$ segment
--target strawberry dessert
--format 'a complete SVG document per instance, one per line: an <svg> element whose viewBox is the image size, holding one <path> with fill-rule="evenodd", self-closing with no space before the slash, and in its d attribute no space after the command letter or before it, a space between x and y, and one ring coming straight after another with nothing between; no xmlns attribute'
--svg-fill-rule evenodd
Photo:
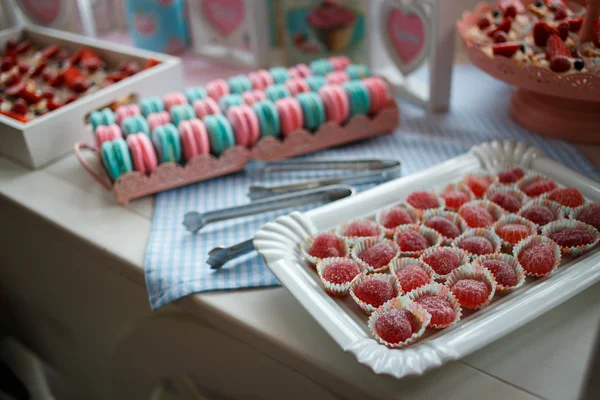
<svg viewBox="0 0 600 400"><path fill-rule="evenodd" d="M554 268L559 260L556 260L554 248L557 245L552 243L539 241L535 241L530 244L517 253L517 258L525 271L534 276L543 276L549 274Z"/></svg>
<svg viewBox="0 0 600 400"><path fill-rule="evenodd" d="M548 195L548 199L556 202L564 206L573 208L581 206L585 203L585 199L579 190L575 188L559 188L554 190Z"/></svg>
<svg viewBox="0 0 600 400"><path fill-rule="evenodd" d="M443 192L440 196L443 200L444 198L446 208L454 210L458 210L461 206L471 200L468 194L462 191L458 190L451 190Z"/></svg>
<svg viewBox="0 0 600 400"><path fill-rule="evenodd" d="M417 318L409 310L393 308L382 314L377 320L375 324L375 330L381 339L390 344L398 344L403 342L410 338L413 334L418 331L419 325Z"/></svg>
<svg viewBox="0 0 600 400"><path fill-rule="evenodd" d="M518 281L517 274L515 270L512 266L505 262L500 260L489 259L482 262L482 266L490 271L493 275L497 283L505 287L511 287L517 285Z"/></svg>
<svg viewBox="0 0 600 400"><path fill-rule="evenodd" d="M461 253L455 249L447 247L440 247L423 256L422 261L429 265L435 273L442 276L450 273L461 265Z"/></svg>
<svg viewBox="0 0 600 400"><path fill-rule="evenodd" d="M414 301L428 311L431 316L430 326L433 326L442 328L451 325L454 321L456 317L456 313L451 303L442 297L431 294L427 294L419 297Z"/></svg>
<svg viewBox="0 0 600 400"><path fill-rule="evenodd" d="M497 177L499 182L503 184L510 184L515 183L519 180L524 177L525 173L521 168L508 168L498 173Z"/></svg>
<svg viewBox="0 0 600 400"><path fill-rule="evenodd" d="M492 243L488 238L481 236L473 236L461 239L458 243L458 247L472 254L481 255L490 254L494 252L494 247Z"/></svg>
<svg viewBox="0 0 600 400"><path fill-rule="evenodd" d="M395 271L395 274L398 280L403 291L406 293L425 285L431 282L430 276L426 273L424 269L414 263L413 265L409 265L401 269Z"/></svg>
<svg viewBox="0 0 600 400"><path fill-rule="evenodd" d="M511 223L499 227L495 229L495 233L502 239L510 244L514 245L525 238L531 235L532 233L530 228L522 224L516 223Z"/></svg>
<svg viewBox="0 0 600 400"><path fill-rule="evenodd" d="M534 204L527 207L520 212L519 215L536 224L540 226L543 226L555 220L555 216L553 212L549 207L539 204Z"/></svg>
<svg viewBox="0 0 600 400"><path fill-rule="evenodd" d="M474 309L479 307L487 301L491 292L491 288L485 281L471 278L465 278L457 281L451 288L452 292L461 306L465 308L469 308Z"/></svg>
<svg viewBox="0 0 600 400"><path fill-rule="evenodd" d="M541 177L524 183L520 189L528 196L533 197L537 197L543 194L551 191L557 188L556 183L551 179Z"/></svg>
<svg viewBox="0 0 600 400"><path fill-rule="evenodd" d="M485 194L490 185L490 181L487 177L483 176L475 175L467 175L465 179L465 183L476 197L482 198Z"/></svg>
<svg viewBox="0 0 600 400"><path fill-rule="evenodd" d="M397 233L395 237L396 244L397 244L402 252L418 252L423 251L430 247L431 245L425 236L415 230L411 229L406 229L402 231Z"/></svg>
<svg viewBox="0 0 600 400"><path fill-rule="evenodd" d="M592 226L597 229L600 229L600 205L596 204L591 204L581 212L576 219L587 224Z"/></svg>
<svg viewBox="0 0 600 400"><path fill-rule="evenodd" d="M596 239L594 235L586 229L582 228L574 227L576 228L567 228L559 230L550 234L549 237L561 247L570 247L585 246L593 243Z"/></svg>
<svg viewBox="0 0 600 400"><path fill-rule="evenodd" d="M392 229L402 225L411 224L415 223L416 219L403 207L395 207L389 210L388 210L381 213L380 221L381 225L388 229Z"/></svg>
<svg viewBox="0 0 600 400"><path fill-rule="evenodd" d="M459 209L459 214L465 221L469 227L474 228L488 228L494 224L495 220L491 213L487 209L482 206L473 204L466 204Z"/></svg>
<svg viewBox="0 0 600 400"><path fill-rule="evenodd" d="M426 220L424 225L438 232L443 236L447 238L453 239L459 236L461 232L458 226L453 222L449 219L445 218L441 216L434 216Z"/></svg>
<svg viewBox="0 0 600 400"><path fill-rule="evenodd" d="M307 253L312 256L320 259L332 257L342 257L346 255L338 237L332 233L322 233L317 236L308 250Z"/></svg>
<svg viewBox="0 0 600 400"><path fill-rule="evenodd" d="M496 192L487 198L494 203L498 205L504 209L509 212L518 212L521 207L521 202L513 195L509 193L505 192Z"/></svg>
<svg viewBox="0 0 600 400"><path fill-rule="evenodd" d="M380 242L363 251L358 254L358 258L362 260L374 269L378 269L383 267L389 264L392 259L397 255L397 251L393 248L386 242Z"/></svg>
<svg viewBox="0 0 600 400"><path fill-rule="evenodd" d="M358 265L352 260L343 258L333 261L325 266L321 274L323 279L331 283L336 284L341 284L350 282L360 273L360 269Z"/></svg>
<svg viewBox="0 0 600 400"><path fill-rule="evenodd" d="M438 199L434 194L424 191L417 191L411 193L407 198L407 203L417 209L422 210L431 209L440 207L440 203Z"/></svg>
<svg viewBox="0 0 600 400"><path fill-rule="evenodd" d="M376 308L380 306L397 295L396 289L394 287L390 282L386 280L373 278L374 279L366 279L357 283L353 288L353 292L356 297L363 302Z"/></svg>
<svg viewBox="0 0 600 400"><path fill-rule="evenodd" d="M351 222L346 226L342 233L346 237L374 237L378 236L380 232L375 223L371 221L365 220L360 220Z"/></svg>

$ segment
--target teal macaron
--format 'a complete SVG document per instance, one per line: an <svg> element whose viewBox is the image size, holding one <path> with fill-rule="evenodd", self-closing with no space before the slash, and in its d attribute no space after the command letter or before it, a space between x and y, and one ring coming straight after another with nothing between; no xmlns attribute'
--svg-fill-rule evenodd
<svg viewBox="0 0 600 400"><path fill-rule="evenodd" d="M196 100L203 99L207 97L208 95L207 90L202 87L194 87L190 88L185 89L185 95L189 103L192 104Z"/></svg>
<svg viewBox="0 0 600 400"><path fill-rule="evenodd" d="M124 139L120 138L111 141L107 141L102 144L101 149L101 156L105 167L109 175L113 180L117 180L122 175L133 171L133 167L128 147Z"/></svg>
<svg viewBox="0 0 600 400"><path fill-rule="evenodd" d="M286 97L291 97L291 93L285 85L281 84L277 84L266 88L264 92L267 98L273 102Z"/></svg>
<svg viewBox="0 0 600 400"><path fill-rule="evenodd" d="M326 59L319 59L311 62L310 67L311 70L314 76L315 75L320 76L324 76L331 72L335 72L335 69L331 63Z"/></svg>
<svg viewBox="0 0 600 400"><path fill-rule="evenodd" d="M145 118L139 114L135 116L129 117L125 119L121 123L121 129L124 135L126 136L137 133L141 132L147 134L145 135L150 135L150 129L148 124Z"/></svg>
<svg viewBox="0 0 600 400"><path fill-rule="evenodd" d="M274 67L269 69L269 72L272 77L275 84L281 84L285 82L290 79L290 75L287 68L283 67Z"/></svg>
<svg viewBox="0 0 600 400"><path fill-rule="evenodd" d="M315 130L325 123L326 118L324 106L322 99L317 93L311 92L301 93L296 96L297 101L299 102L302 110L304 128L311 130Z"/></svg>
<svg viewBox="0 0 600 400"><path fill-rule="evenodd" d="M263 137L269 136L280 137L280 121L277 109L274 103L268 99L264 101L258 102L252 105L252 107L259 121L260 129L260 136Z"/></svg>
<svg viewBox="0 0 600 400"><path fill-rule="evenodd" d="M370 98L369 93L366 87L359 81L350 81L343 84L343 87L348 97L350 105L350 112L351 116L355 116L361 114L368 114L370 107Z"/></svg>
<svg viewBox="0 0 600 400"><path fill-rule="evenodd" d="M108 108L104 108L103 110L90 112L89 121L92 125L94 133L98 126L103 125L110 125L116 122L114 114L112 110Z"/></svg>
<svg viewBox="0 0 600 400"><path fill-rule="evenodd" d="M203 120L209 134L209 139L211 151L215 156L219 156L227 149L235 145L235 138L232 126L225 116L218 114L214 115L208 115Z"/></svg>
<svg viewBox="0 0 600 400"><path fill-rule="evenodd" d="M155 128L152 134L152 140L158 156L159 163L174 162L179 162L182 157L182 151L178 129L173 124L169 123Z"/></svg>
<svg viewBox="0 0 600 400"><path fill-rule="evenodd" d="M196 114L194 109L191 105L187 104L172 106L170 109L171 122L177 127L181 121L188 120L196 118Z"/></svg>
<svg viewBox="0 0 600 400"><path fill-rule="evenodd" d="M231 94L241 94L247 91L252 91L252 84L248 78L244 75L239 75L231 77L227 80Z"/></svg>
<svg viewBox="0 0 600 400"><path fill-rule="evenodd" d="M347 66L345 70L346 74L350 77L351 80L358 80L366 78L371 76L370 70L369 70L368 66L361 64L352 64Z"/></svg>
<svg viewBox="0 0 600 400"><path fill-rule="evenodd" d="M322 76L313 76L315 75L305 78L306 83L309 85L310 89L314 92L318 92L320 88L326 85L327 83L326 79Z"/></svg>
<svg viewBox="0 0 600 400"><path fill-rule="evenodd" d="M164 104L161 98L157 96L153 96L148 98L143 99L139 102L139 106L142 114L146 117L151 114L159 112L164 111Z"/></svg>
<svg viewBox="0 0 600 400"><path fill-rule="evenodd" d="M223 112L225 112L232 106L242 105L245 104L244 98L241 95L237 94L230 94L224 96L219 99L219 105Z"/></svg>

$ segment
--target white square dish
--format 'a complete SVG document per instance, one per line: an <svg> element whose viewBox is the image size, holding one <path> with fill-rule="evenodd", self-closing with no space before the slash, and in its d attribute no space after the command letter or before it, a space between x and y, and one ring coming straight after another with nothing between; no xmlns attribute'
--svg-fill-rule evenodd
<svg viewBox="0 0 600 400"><path fill-rule="evenodd" d="M467 312L457 325L437 332L430 332L413 345L403 349L390 349L378 343L367 329L367 317L350 298L342 299L333 298L326 294L314 269L307 264L301 255L299 244L307 237L335 227L346 220L358 217L373 218L377 210L405 199L412 191L438 189L468 173L482 171L496 171L508 163L553 178L559 185L578 188L589 201L600 201L600 184L585 177L546 157L536 149L522 143L496 141L476 146L468 153L421 172L389 182L349 198L303 213L296 212L265 225L255 236L254 245L276 277L345 351L353 353L359 362L369 367L376 373L401 378L408 375L419 375L432 368L463 357L481 348L532 320L600 280L600 250L596 248L577 259L566 259L554 273L547 277L535 280L531 278L519 289L511 293L495 297L491 305L474 313Z"/></svg>

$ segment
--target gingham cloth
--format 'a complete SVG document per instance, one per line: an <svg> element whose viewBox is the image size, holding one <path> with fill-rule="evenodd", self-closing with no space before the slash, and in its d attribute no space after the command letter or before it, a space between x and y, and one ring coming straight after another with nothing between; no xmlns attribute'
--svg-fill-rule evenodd
<svg viewBox="0 0 600 400"><path fill-rule="evenodd" d="M289 213L290 209L208 225L198 234L188 233L181 223L186 212L192 210L201 212L247 203L247 187L254 182L241 173L158 194L156 198L153 221L145 258L145 275L151 306L156 309L183 296L198 292L280 285L255 251L228 264L220 270L213 272L206 263L209 250L219 245L229 246L248 239L264 224L281 215ZM516 124L508 114L508 104L512 89L470 66L455 68L451 113L439 115L429 115L414 106L401 102L401 125L393 134L313 154L305 157L317 159L338 158L391 158L402 160L403 175L408 175L466 152L474 145L493 139L510 139L527 142L538 147L550 157L593 179L598 179L598 172L574 146L562 141L547 139L530 133ZM260 181L270 184L289 183L300 178L316 177L318 173L298 174L270 174Z"/></svg>

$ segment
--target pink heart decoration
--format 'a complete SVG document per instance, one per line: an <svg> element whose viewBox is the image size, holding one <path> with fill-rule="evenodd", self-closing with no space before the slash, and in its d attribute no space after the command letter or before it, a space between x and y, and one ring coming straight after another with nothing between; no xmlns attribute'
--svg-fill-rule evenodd
<svg viewBox="0 0 600 400"><path fill-rule="evenodd" d="M416 60L426 45L425 38L426 34L425 29L425 25L420 16L411 12L406 13L399 9L394 9L389 12L387 20L387 30L392 42L394 49L402 62L409 64Z"/></svg>
<svg viewBox="0 0 600 400"><path fill-rule="evenodd" d="M227 36L234 32L244 20L245 16L245 8L243 0L204 0L202 3L202 10L206 18L215 29L222 35Z"/></svg>
<svg viewBox="0 0 600 400"><path fill-rule="evenodd" d="M61 7L61 0L21 0L20 4L23 10L35 23L43 25L49 25L53 23L59 15Z"/></svg>

